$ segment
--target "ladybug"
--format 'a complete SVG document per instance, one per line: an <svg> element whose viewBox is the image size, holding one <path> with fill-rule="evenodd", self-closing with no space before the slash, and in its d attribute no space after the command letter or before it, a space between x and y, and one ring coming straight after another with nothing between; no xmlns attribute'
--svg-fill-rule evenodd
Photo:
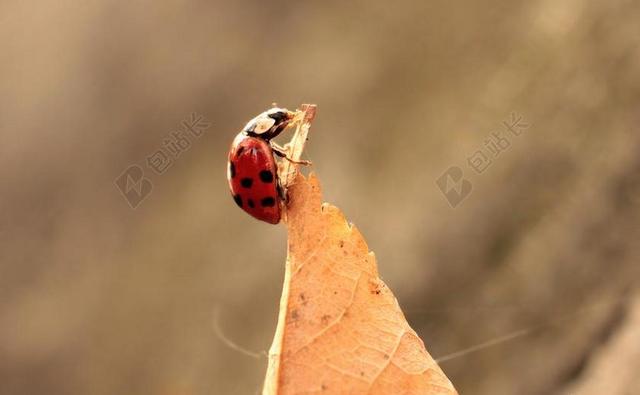
<svg viewBox="0 0 640 395"><path fill-rule="evenodd" d="M271 224L278 224L281 218L281 207L285 197L285 193L278 177L275 155L282 157L295 163L307 164L307 162L296 162L288 158L284 150L271 140L280 134L289 124L293 120L295 113L282 108L276 107L263 112L248 122L242 130L235 138L231 146L228 157L227 177L232 196L238 206L255 218Z"/></svg>

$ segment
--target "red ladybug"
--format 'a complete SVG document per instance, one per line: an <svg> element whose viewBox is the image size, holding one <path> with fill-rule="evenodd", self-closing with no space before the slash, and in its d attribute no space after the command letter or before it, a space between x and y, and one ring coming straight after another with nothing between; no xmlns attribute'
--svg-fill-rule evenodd
<svg viewBox="0 0 640 395"><path fill-rule="evenodd" d="M281 219L281 206L284 196L277 172L277 166L274 154L288 159L283 149L270 141L284 130L294 117L295 113L281 108L273 108L260 114L248 122L232 143L228 158L228 170L227 174L230 190L237 205L252 216L260 220L276 225Z"/></svg>

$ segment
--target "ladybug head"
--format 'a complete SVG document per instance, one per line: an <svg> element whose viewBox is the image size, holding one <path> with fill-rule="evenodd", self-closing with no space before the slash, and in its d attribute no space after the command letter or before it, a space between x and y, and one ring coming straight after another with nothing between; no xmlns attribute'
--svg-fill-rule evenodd
<svg viewBox="0 0 640 395"><path fill-rule="evenodd" d="M285 109L275 107L260 114L247 123L243 130L246 133L251 136L259 137L267 141L274 138L284 130L292 119L293 119L294 113Z"/></svg>

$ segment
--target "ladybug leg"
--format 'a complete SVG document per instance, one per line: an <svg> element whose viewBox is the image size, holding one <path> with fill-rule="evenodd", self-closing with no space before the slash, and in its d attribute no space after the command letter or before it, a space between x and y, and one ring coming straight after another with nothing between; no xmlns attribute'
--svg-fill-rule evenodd
<svg viewBox="0 0 640 395"><path fill-rule="evenodd" d="M286 152L284 148L272 142L271 141L271 146L273 151L276 155L285 159L292 163L303 165L307 166L312 164L312 162L305 160L300 161L296 161L288 157Z"/></svg>

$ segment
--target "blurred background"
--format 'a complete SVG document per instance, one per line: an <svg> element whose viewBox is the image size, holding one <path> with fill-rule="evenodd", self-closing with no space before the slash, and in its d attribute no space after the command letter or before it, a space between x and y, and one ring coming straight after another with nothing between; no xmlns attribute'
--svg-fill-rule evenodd
<svg viewBox="0 0 640 395"><path fill-rule="evenodd" d="M347 2L69 1L4 1L0 3L0 183L0 394L254 394L260 391L267 363L265 356L274 335L286 253L286 229L255 221L235 206L226 185L226 156L231 141L245 122L274 103L290 108L316 102L318 111L306 152L324 187L324 199L338 206L359 227L378 258L380 273L397 297L410 322L461 394L640 394L640 299L637 289L640 278L640 3L627 0L597 2L536 0L508 2ZM259 355L252 357L231 348L223 337Z"/></svg>

